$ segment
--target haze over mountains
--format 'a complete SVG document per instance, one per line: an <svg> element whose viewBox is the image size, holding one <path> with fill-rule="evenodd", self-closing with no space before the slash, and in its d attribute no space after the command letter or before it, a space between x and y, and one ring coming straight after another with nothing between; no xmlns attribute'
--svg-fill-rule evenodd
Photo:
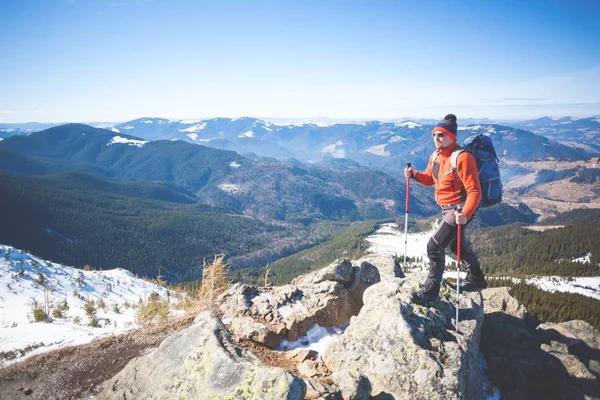
<svg viewBox="0 0 600 400"><path fill-rule="evenodd" d="M267 157L283 160L331 164L331 159L348 159L366 167L379 169L400 176L403 165L410 160L419 168L423 168L431 151L429 134L435 121L424 120L395 122L370 121L349 123L317 122L270 122L259 119L245 117L237 119L219 118L204 120L172 120L161 118L142 118L115 125L96 123L92 125L111 129L115 132L148 140L180 140L226 150L231 150L243 155ZM492 136L500 154L508 159L523 161L549 157L562 158L580 158L600 153L600 118L596 116L575 120L569 117L556 120L545 117L530 121L500 123L472 120L459 121L459 127L465 133L458 138L463 139L468 135L486 132ZM33 124L0 124L0 136L22 135L40 129L43 125ZM361 166L349 162L336 164L336 169L353 169ZM566 147L561 146L560 140L566 142Z"/></svg>

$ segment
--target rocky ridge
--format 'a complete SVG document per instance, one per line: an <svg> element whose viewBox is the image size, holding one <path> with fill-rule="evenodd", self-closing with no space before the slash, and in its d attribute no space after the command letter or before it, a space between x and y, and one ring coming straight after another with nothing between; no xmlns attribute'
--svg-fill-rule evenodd
<svg viewBox="0 0 600 400"><path fill-rule="evenodd" d="M215 313L206 312L199 315L189 332L167 340L152 353L134 361L104 385L100 399L146 398L253 399L481 399L483 394L482 352L489 361L488 377L511 398L540 398L539 393L546 393L552 398L598 399L600 334L583 321L572 321L561 324L542 324L532 331L526 327L527 311L516 301L509 288L496 288L461 295L459 330L455 320L455 294L445 283L439 299L432 308L411 304L408 298L424 279L422 273L412 273L403 278L393 277L394 266L392 257L374 256L358 261L339 260L325 268L299 278L290 285L272 288L258 288L239 284L232 287L218 299ZM343 329L321 355L306 348L287 350L286 346L294 341L302 343L308 331L316 326ZM272 358L256 357L251 353L260 347L264 352L284 358L294 367L286 369L267 365ZM167 374L154 373L151 379L137 379L156 370L156 365L166 365ZM508 370L511 381L508 385L502 379ZM541 381L546 382L547 390L540 389ZM251 342L253 347L235 345Z"/></svg>
<svg viewBox="0 0 600 400"><path fill-rule="evenodd" d="M509 288L490 288L481 292L461 294L458 330L455 319L455 294L445 282L439 299L431 308L410 304L409 297L424 279L423 273L408 273L402 278L395 278L393 257L373 254L357 261L339 260L323 269L301 277L289 285L269 289L236 284L216 300L215 311L199 313L193 322L167 337L162 343L112 372L103 383L89 390L100 399L170 399L174 398L223 399L483 399L485 376L501 391L502 398L536 399L543 398L600 399L600 333L584 321L570 321L558 324L547 323L532 327L525 308L517 302ZM0 399L76 398L62 393L55 384L51 391L26 378L34 372L28 370L15 379L16 366L0 371ZM308 348L311 333L316 327L335 330L329 345L318 352ZM44 379L54 381L56 366L43 362ZM481 357L487 359L487 371L482 370Z"/></svg>

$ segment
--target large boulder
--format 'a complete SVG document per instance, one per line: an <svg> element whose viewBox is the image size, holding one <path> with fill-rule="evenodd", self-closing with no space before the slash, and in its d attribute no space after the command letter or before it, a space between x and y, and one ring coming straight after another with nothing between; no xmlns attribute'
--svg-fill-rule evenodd
<svg viewBox="0 0 600 400"><path fill-rule="evenodd" d="M600 398L600 333L587 322L579 320L573 320L561 323L547 323L539 325L536 331L543 343L541 349L559 360L577 389L586 395Z"/></svg>
<svg viewBox="0 0 600 400"><path fill-rule="evenodd" d="M219 319L208 312L200 313L192 326L169 337L155 350L144 356L133 360L120 372L104 384L98 399L116 400L133 399L172 399L177 398L200 399L304 399L306 385L301 379L282 369L265 366L253 355L245 352L232 344L229 332Z"/></svg>
<svg viewBox="0 0 600 400"><path fill-rule="evenodd" d="M598 373L594 372L595 360L600 360L600 353L597 348L600 336L590 325L582 321L571 321L560 324L541 324L535 332L527 328L535 321L528 319L525 308L519 305L510 288L493 288L482 291L484 299L485 319L482 340L482 352L487 360L488 368L488 375L501 392L503 398L532 399L545 398L568 399L600 398L600 391L598 385Z"/></svg>
<svg viewBox="0 0 600 400"><path fill-rule="evenodd" d="M348 259L340 259L322 269L296 279L292 284L279 287L259 289L240 284L234 285L217 299L219 310L223 317L233 319L230 328L232 333L265 344L263 339L272 337L273 333L288 341L294 341L303 336L316 324L322 327L330 327L345 323L354 315L358 314L363 304L363 293L370 286L380 281L380 274L375 266L367 262L362 262L360 267L353 266ZM255 329L249 329L236 318L251 317L255 323L263 325L269 332L256 325L252 325ZM254 340L247 335L249 331L255 331Z"/></svg>
<svg viewBox="0 0 600 400"><path fill-rule="evenodd" d="M479 360L479 346L480 332L483 321L483 303L480 293L468 293L461 296L459 333L456 332L454 297L449 288L444 286L439 299L433 307L424 307L410 303L410 295L426 277L421 274L412 274L403 279L394 278L371 286L364 291L364 305L358 315L352 318L349 326L341 337L329 346L323 357L326 364L334 373L333 377L345 377L344 382L339 382L339 387L348 387L349 377L362 377L361 388L371 387L371 395L392 396L396 398L431 399L482 398L482 378Z"/></svg>

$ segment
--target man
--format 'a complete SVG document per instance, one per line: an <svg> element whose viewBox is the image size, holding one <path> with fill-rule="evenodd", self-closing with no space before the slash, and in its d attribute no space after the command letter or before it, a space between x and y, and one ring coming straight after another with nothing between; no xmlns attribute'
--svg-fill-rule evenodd
<svg viewBox="0 0 600 400"><path fill-rule="evenodd" d="M455 172L451 164L451 154L460 146L456 143L457 135L457 120L455 115L449 114L432 129L433 140L437 150L431 156L426 170L422 173L411 167L405 170L405 177L409 177L426 186L434 186L436 202L442 207L442 222L428 242L427 247L427 252L430 264L428 276L421 289L413 293L411 299L415 304L431 304L438 296L445 266L445 249L449 244L455 253L457 249L457 224L465 225L469 223L480 202L482 194L476 162L472 154L467 151L463 151L458 154ZM461 229L461 260L468 270L466 280L461 283L461 290L470 291L484 289L487 285L477 257L471 248L464 235L464 229Z"/></svg>

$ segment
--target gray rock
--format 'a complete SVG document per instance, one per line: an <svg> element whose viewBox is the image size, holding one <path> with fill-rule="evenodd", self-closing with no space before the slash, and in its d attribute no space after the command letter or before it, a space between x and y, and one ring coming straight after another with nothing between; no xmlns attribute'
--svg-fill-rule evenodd
<svg viewBox="0 0 600 400"><path fill-rule="evenodd" d="M379 270L369 262L363 262L360 267L353 267L349 260L339 260L320 270L299 278L292 285L260 290L243 285L235 285L219 297L217 302L224 317L230 318L251 316L255 322L265 325L268 330L289 341L294 341L306 334L316 323L323 327L330 327L344 323L358 313L363 303L363 293L367 288L380 280ZM299 301L302 305L296 312L285 316L280 312L281 307L297 305ZM236 334L241 330L236 329Z"/></svg>
<svg viewBox="0 0 600 400"><path fill-rule="evenodd" d="M192 326L169 337L155 350L144 356L133 360L120 372L111 379L103 384L103 391L99 394L98 399L172 399L177 398L202 399L224 399L228 398L243 399L304 399L306 385L301 379L282 369L264 366L256 357L234 346L231 342L230 334L220 320L207 312L200 313Z"/></svg>
<svg viewBox="0 0 600 400"><path fill-rule="evenodd" d="M294 284L298 286L311 283L316 284L327 281L332 281L340 283L344 285L349 284L354 280L353 271L353 267L351 261L347 259L340 259L335 261L325 268L301 277L293 282Z"/></svg>
<svg viewBox="0 0 600 400"><path fill-rule="evenodd" d="M248 339L249 340L262 344L272 349L277 348L281 342L282 338L277 334L269 329L265 325L256 322L250 317L237 317L232 319L229 329L234 334Z"/></svg>
<svg viewBox="0 0 600 400"><path fill-rule="evenodd" d="M454 306L445 296L449 294L447 287L434 307L430 308L410 304L410 295L425 278L422 274L412 274L404 279L393 279L373 285L366 289L363 296L364 306L340 338L329 346L323 357L326 364L334 372L333 376L362 375L371 383L373 396L386 394L398 398L425 399L455 399L459 397L469 399L482 398L482 382L479 361L479 347L480 331L483 321L483 301L480 293L467 293L461 296L461 310L460 335L454 331L453 317L455 312Z"/></svg>
<svg viewBox="0 0 600 400"><path fill-rule="evenodd" d="M340 389L342 396L344 400L367 400L371 398L371 391L372 389L371 384L368 378L362 375L354 374L350 371L344 370L342 371L333 373L332 378Z"/></svg>
<svg viewBox="0 0 600 400"><path fill-rule="evenodd" d="M497 288L492 288L482 291L485 306L484 310L485 314L500 313L509 315L521 320L524 320L527 312L524 306L519 304L510 288L506 287L499 287Z"/></svg>
<svg viewBox="0 0 600 400"><path fill-rule="evenodd" d="M600 397L600 384L597 378L600 374L600 333L592 326L584 321L576 320L559 323L545 323L538 326L536 332L543 343L541 349L557 358L562 364L570 377L574 378L577 387L586 393Z"/></svg>

